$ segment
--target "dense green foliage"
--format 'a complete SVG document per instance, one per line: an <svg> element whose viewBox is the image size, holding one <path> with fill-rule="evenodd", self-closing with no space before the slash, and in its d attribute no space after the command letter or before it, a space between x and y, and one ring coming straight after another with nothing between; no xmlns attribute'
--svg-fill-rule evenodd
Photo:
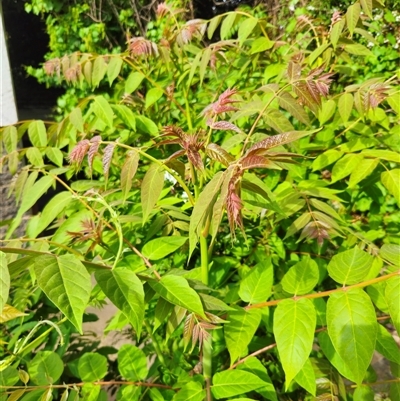
<svg viewBox="0 0 400 401"><path fill-rule="evenodd" d="M2 342L0 400L107 400L107 390L116 392L117 400L196 401L216 399L243 400L373 400L378 379L370 363L375 349L389 362L393 379L385 399L400 400L400 352L392 333L400 331L400 132L399 59L395 34L384 34L389 24L398 29L397 15L378 2L359 0L321 26L301 10L287 22L283 36L260 13L240 10L205 20L185 21L182 11L162 3L158 8L159 38L130 37L126 52L101 55L85 50L46 61L44 73L95 94L82 99L61 122L28 121L2 129L1 136L6 154L1 160L15 176L11 192L19 204L19 213L8 225L7 237L0 250ZM130 329L125 343L119 350L86 341L82 335L87 305L102 306L106 298L119 309L105 331ZM12 238L27 211L48 193L42 212L30 218L23 238ZM17 143L26 135L31 145L20 150ZM18 162L25 157L27 162L22 168Z"/></svg>

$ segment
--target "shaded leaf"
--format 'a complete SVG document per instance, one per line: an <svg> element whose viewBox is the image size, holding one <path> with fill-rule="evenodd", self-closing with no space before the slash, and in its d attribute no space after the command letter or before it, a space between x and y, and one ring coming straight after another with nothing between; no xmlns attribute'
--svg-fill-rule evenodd
<svg viewBox="0 0 400 401"><path fill-rule="evenodd" d="M52 351L39 351L32 360L28 363L28 371L31 379L36 385L40 385L44 386L46 385L55 383L61 376L63 372L64 368L64 364L59 355Z"/></svg>
<svg viewBox="0 0 400 401"><path fill-rule="evenodd" d="M297 102L289 92L282 91L278 98L279 105L284 109L288 111L292 116L304 124L309 125L310 121L307 113L301 105L297 103Z"/></svg>

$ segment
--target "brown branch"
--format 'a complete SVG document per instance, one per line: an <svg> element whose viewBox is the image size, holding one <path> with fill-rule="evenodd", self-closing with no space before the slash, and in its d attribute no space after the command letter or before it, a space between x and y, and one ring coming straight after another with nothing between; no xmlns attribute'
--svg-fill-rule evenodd
<svg viewBox="0 0 400 401"><path fill-rule="evenodd" d="M400 275L400 269L399 271L382 276L356 284L349 286L345 286L332 290L309 294L301 296L294 296L289 298L274 300L246 306L244 310L261 308L278 305L281 302L287 299L297 300L302 299L313 299L325 297L329 296L334 293L342 291L344 292L356 288L363 288L367 286L375 284L382 281L385 281L393 277Z"/></svg>

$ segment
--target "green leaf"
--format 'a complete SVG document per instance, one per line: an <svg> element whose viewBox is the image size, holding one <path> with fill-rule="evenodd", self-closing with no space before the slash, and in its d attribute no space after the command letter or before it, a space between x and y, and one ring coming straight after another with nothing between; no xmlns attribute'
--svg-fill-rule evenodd
<svg viewBox="0 0 400 401"><path fill-rule="evenodd" d="M107 66L103 57L101 56L97 56L93 64L93 66L91 78L91 82L93 87L98 87L100 82L104 77L107 71Z"/></svg>
<svg viewBox="0 0 400 401"><path fill-rule="evenodd" d="M261 396L268 400L274 401L278 401L277 395L273 384L269 376L266 368L258 358L254 357L248 357L244 362L236 368L247 371L255 375L264 381L264 386L256 390ZM235 399L238 400L249 400L240 398L242 399Z"/></svg>
<svg viewBox="0 0 400 401"><path fill-rule="evenodd" d="M334 347L330 338L327 332L323 331L318 334L318 341L321 348L324 354L327 358L330 363L336 368L341 375L345 377L354 382L356 381L352 371L345 362L340 356Z"/></svg>
<svg viewBox="0 0 400 401"><path fill-rule="evenodd" d="M48 159L56 165L56 166L61 167L63 166L63 154L61 150L57 148L53 147L49 147L51 148L46 148L46 149L45 153Z"/></svg>
<svg viewBox="0 0 400 401"><path fill-rule="evenodd" d="M147 133L151 135L157 135L159 131L157 126L151 119L146 117L142 115L138 116L136 116L136 122L137 128L145 133Z"/></svg>
<svg viewBox="0 0 400 401"><path fill-rule="evenodd" d="M360 164L364 157L360 154L347 154L341 158L335 165L332 170L332 178L331 183L335 182L350 175L355 168Z"/></svg>
<svg viewBox="0 0 400 401"><path fill-rule="evenodd" d="M202 55L200 65L200 84L202 84L206 73L207 72L212 53L212 49L209 47L207 47L202 53Z"/></svg>
<svg viewBox="0 0 400 401"><path fill-rule="evenodd" d="M0 312L2 311L7 301L9 293L10 285L10 276L7 263L6 254L0 251Z"/></svg>
<svg viewBox="0 0 400 401"><path fill-rule="evenodd" d="M284 109L290 113L293 117L307 125L309 125L310 121L307 113L304 109L294 98L289 92L282 91L278 98L279 105Z"/></svg>
<svg viewBox="0 0 400 401"><path fill-rule="evenodd" d="M244 42L252 32L257 25L258 23L258 19L253 17L248 17L239 25L238 34L238 38L241 46Z"/></svg>
<svg viewBox="0 0 400 401"><path fill-rule="evenodd" d="M264 36L255 39L252 43L251 49L251 53L249 54L254 54L258 53L263 52L272 48L273 47L275 42L270 40L268 37Z"/></svg>
<svg viewBox="0 0 400 401"><path fill-rule="evenodd" d="M303 366L303 367L295 377L294 379L297 384L298 384L307 391L314 396L316 396L316 379L314 370L309 358L306 362Z"/></svg>
<svg viewBox="0 0 400 401"><path fill-rule="evenodd" d="M375 397L375 393L370 387L366 385L362 385L362 386L356 388L353 394L353 401L374 401Z"/></svg>
<svg viewBox="0 0 400 401"><path fill-rule="evenodd" d="M341 19L333 25L331 30L330 33L330 38L334 48L336 48L338 41L342 33L343 29L345 25L345 19Z"/></svg>
<svg viewBox="0 0 400 401"><path fill-rule="evenodd" d="M351 290L334 293L330 296L327 305L327 324L329 336L335 348L339 355L350 369L353 377L347 377L350 380L354 377L357 384L362 382L372 358L375 347L377 332L377 326L375 310L371 300L365 292L357 288Z"/></svg>
<svg viewBox="0 0 400 401"><path fill-rule="evenodd" d="M395 265L399 266L400 264L399 256L400 254L400 245L394 244L384 244L380 249L379 254L381 258Z"/></svg>
<svg viewBox="0 0 400 401"><path fill-rule="evenodd" d="M157 260L165 258L168 255L174 252L187 242L187 237L177 236L168 236L166 237L160 237L152 240L146 243L142 249L142 252L145 257L151 260Z"/></svg>
<svg viewBox="0 0 400 401"><path fill-rule="evenodd" d="M396 401L400 400L400 382L395 382L390 385L390 395L389 393L390 398L392 401Z"/></svg>
<svg viewBox="0 0 400 401"><path fill-rule="evenodd" d="M64 364L59 355L52 351L39 351L35 356L28 364L28 369L29 375L31 379L36 385L43 386L55 383L61 376L63 372L64 368Z"/></svg>
<svg viewBox="0 0 400 401"><path fill-rule="evenodd" d="M388 150L376 149L364 149L361 154L365 157L370 157L377 158L389 161L392 161L396 163L400 163L400 153Z"/></svg>
<svg viewBox="0 0 400 401"><path fill-rule="evenodd" d="M339 159L343 156L343 152L334 149L330 149L320 155L313 161L312 166L313 171L320 170L325 167L333 163Z"/></svg>
<svg viewBox="0 0 400 401"><path fill-rule="evenodd" d="M82 115L82 111L80 107L77 107L73 109L69 115L69 119L72 125L76 128L78 132L84 132L84 123Z"/></svg>
<svg viewBox="0 0 400 401"><path fill-rule="evenodd" d="M144 317L144 292L142 283L132 271L124 268L116 268L112 270L97 270L95 273L95 277L100 287L105 294L113 303L116 307L122 311L129 320L136 332L139 339Z"/></svg>
<svg viewBox="0 0 400 401"><path fill-rule="evenodd" d="M286 234L284 238L285 239L293 235L307 225L311 219L311 214L309 213L304 213L295 220L289 227L286 231Z"/></svg>
<svg viewBox="0 0 400 401"><path fill-rule="evenodd" d="M275 312L273 329L281 362L286 376L286 389L305 364L311 352L314 336L314 332L316 324L316 312L313 303L309 300L304 298L297 300L288 299L279 303Z"/></svg>
<svg viewBox="0 0 400 401"><path fill-rule="evenodd" d="M367 276L373 262L374 257L357 247L334 255L328 265L328 271L330 276L337 282L344 285L350 285L359 283Z"/></svg>
<svg viewBox="0 0 400 401"><path fill-rule="evenodd" d="M400 169L393 169L395 170L386 171L381 174L381 180L383 184L386 188L394 197L398 204L399 206L400 204Z"/></svg>
<svg viewBox="0 0 400 401"><path fill-rule="evenodd" d="M119 349L118 354L118 367L119 371L124 378L129 381L139 381L143 380L147 377L148 371L147 364L147 360L146 356L142 350L135 346L130 344L125 344Z"/></svg>
<svg viewBox="0 0 400 401"><path fill-rule="evenodd" d="M348 187L352 188L358 184L361 181L370 175L375 169L378 165L380 161L379 159L363 159L357 167L357 168L353 170L350 176Z"/></svg>
<svg viewBox="0 0 400 401"><path fill-rule="evenodd" d="M230 311L227 320L229 321L224 326L224 335L226 343L230 356L231 361L230 365L232 366L235 361L246 353L247 348L255 333L261 321L261 310L257 309L252 309L246 310L242 308L236 307L235 310Z"/></svg>
<svg viewBox="0 0 400 401"><path fill-rule="evenodd" d="M8 126L4 128L3 133L2 131L4 145L7 152L7 153L11 153L16 150L17 150L18 138L18 132L16 127L14 126Z"/></svg>
<svg viewBox="0 0 400 401"><path fill-rule="evenodd" d="M354 55L361 56L373 56L373 53L366 47L365 46L358 43L353 43L355 44L346 44L344 48L346 52Z"/></svg>
<svg viewBox="0 0 400 401"><path fill-rule="evenodd" d="M215 31L219 25L222 18L222 15L217 15L210 20L208 25L207 32L208 39L211 39L214 34Z"/></svg>
<svg viewBox="0 0 400 401"><path fill-rule="evenodd" d="M108 127L112 127L113 125L113 117L114 119L113 111L110 105L106 99L103 96L99 95L100 96L96 96L93 102L93 110L96 116L105 123Z"/></svg>
<svg viewBox="0 0 400 401"><path fill-rule="evenodd" d="M171 274L163 276L159 282L149 282L152 288L163 298L174 305L180 306L205 318L203 307L199 296L194 289L191 288L185 278L181 276L177 276Z"/></svg>
<svg viewBox="0 0 400 401"><path fill-rule="evenodd" d="M211 213L214 202L215 203L218 193L219 192L224 179L224 175L222 171L220 171L215 174L211 180L205 187L201 193L193 209L192 214L190 219L189 234L190 247L189 258L192 254L197 244L200 232L203 228L203 223L207 216Z"/></svg>
<svg viewBox="0 0 400 401"><path fill-rule="evenodd" d="M274 129L279 133L281 134L283 133L292 131L294 129L292 125L288 119L280 110L274 109L267 109L265 113L263 115L264 120L266 124Z"/></svg>
<svg viewBox="0 0 400 401"><path fill-rule="evenodd" d="M356 28L358 20L359 20L360 12L360 4L357 2L349 6L347 10L346 17L347 26L349 30L351 35L353 35L354 29Z"/></svg>
<svg viewBox="0 0 400 401"><path fill-rule="evenodd" d="M163 91L161 88L152 88L146 93L145 104L145 108L147 109L159 100L162 96L164 92Z"/></svg>
<svg viewBox="0 0 400 401"><path fill-rule="evenodd" d="M35 227L33 231L30 231L30 237L35 238L52 223L55 218L68 206L72 199L72 194L68 191L64 191L57 194L47 203L42 212L38 223Z"/></svg>
<svg viewBox="0 0 400 401"><path fill-rule="evenodd" d="M130 94L136 90L139 86L145 77L143 73L139 72L132 72L128 77L125 83L125 92L126 94Z"/></svg>
<svg viewBox="0 0 400 401"><path fill-rule="evenodd" d="M180 390L176 393L175 394L172 400L173 401L203 401L205 397L205 391L202 386L199 382L191 381L182 386Z"/></svg>
<svg viewBox="0 0 400 401"><path fill-rule="evenodd" d="M235 12L229 12L222 22L220 30L220 34L221 40L229 39L231 35L231 31L234 24L237 16L238 14Z"/></svg>
<svg viewBox="0 0 400 401"><path fill-rule="evenodd" d="M162 168L156 164L152 164L149 168L144 177L141 188L141 200L143 216L143 224L146 222L156 203L161 194L163 188L164 182L164 172Z"/></svg>
<svg viewBox="0 0 400 401"><path fill-rule="evenodd" d="M319 271L318 266L316 262L310 258L305 258L290 268L283 278L281 282L283 289L287 292L291 294L297 295L301 295L306 294L313 290L317 284L319 280Z"/></svg>
<svg viewBox="0 0 400 401"><path fill-rule="evenodd" d="M22 312L21 312L12 306L7 304L5 304L3 308L0 312L0 323L4 323L19 317L26 316L28 315Z"/></svg>
<svg viewBox="0 0 400 401"><path fill-rule="evenodd" d="M112 109L113 109L117 117L121 119L125 125L135 131L136 131L136 119L135 115L132 110L128 107L124 105L112 105Z"/></svg>
<svg viewBox="0 0 400 401"><path fill-rule="evenodd" d="M239 295L243 301L247 302L251 304L262 302L267 300L271 294L272 287L273 281L273 268L270 257L266 259L266 260L258 264L241 280L240 284Z"/></svg>
<svg viewBox="0 0 400 401"><path fill-rule="evenodd" d="M82 321L83 313L90 299L91 287L91 281L90 276L83 264L74 256L70 254L66 254L57 257L50 255L42 255L34 259L34 269L39 286L47 296L71 322L82 335Z"/></svg>
<svg viewBox="0 0 400 401"><path fill-rule="evenodd" d="M343 123L347 122L351 114L353 108L354 100L352 94L348 93L344 93L339 97L338 104L338 109Z"/></svg>
<svg viewBox="0 0 400 401"><path fill-rule="evenodd" d="M91 353L86 353L79 358L78 368L79 376L84 382L93 382L101 380L106 375L108 370L107 365L107 359L105 356L95 352L89 352Z"/></svg>
<svg viewBox="0 0 400 401"><path fill-rule="evenodd" d="M29 138L33 146L38 148L47 146L47 136L45 124L40 120L36 120L38 121L33 121L29 124L28 133Z"/></svg>
<svg viewBox="0 0 400 401"><path fill-rule="evenodd" d="M109 64L108 62L107 71L107 75L110 86L111 86L113 82L118 76L120 72L121 68L123 64L123 59L117 56L113 56L115 57L111 57Z"/></svg>
<svg viewBox="0 0 400 401"><path fill-rule="evenodd" d="M216 298L207 294L201 293L199 293L201 299L206 310L209 311L227 311L234 310L224 302L218 298Z"/></svg>
<svg viewBox="0 0 400 401"><path fill-rule="evenodd" d="M123 197L124 202L127 197L132 186L132 182L137 170L139 162L139 153L134 150L127 153L124 163L121 170L121 186Z"/></svg>
<svg viewBox="0 0 400 401"><path fill-rule="evenodd" d="M373 16L372 14L373 6L373 1L371 0L360 0L362 8L365 14L369 16L372 20Z"/></svg>
<svg viewBox="0 0 400 401"><path fill-rule="evenodd" d="M400 365L400 351L399 347L393 337L385 327L379 324L378 325L378 332L377 336L376 349L379 353L390 361Z"/></svg>
<svg viewBox="0 0 400 401"><path fill-rule="evenodd" d="M395 326L397 333L400 333L400 276L396 276L388 280L387 283L385 293L386 300L388 304L389 310L390 315L394 326Z"/></svg>
<svg viewBox="0 0 400 401"><path fill-rule="evenodd" d="M88 401L100 401L99 397L101 390L101 386L97 384L89 383L85 383L82 387L81 392L81 396L83 400Z"/></svg>
<svg viewBox="0 0 400 401"><path fill-rule="evenodd" d="M325 124L328 120L329 121L334 114L336 109L336 103L333 99L329 99L329 100L323 103L319 111L318 118L321 125Z"/></svg>
<svg viewBox="0 0 400 401"><path fill-rule="evenodd" d="M119 389L116 396L117 401L123 401L127 400L132 401L139 401L142 393L142 390L140 386L130 385L122 385Z"/></svg>
<svg viewBox="0 0 400 401"><path fill-rule="evenodd" d="M231 397L249 392L261 388L265 386L265 382L254 374L241 370L228 370L215 374L213 377L212 393L216 399Z"/></svg>
<svg viewBox="0 0 400 401"><path fill-rule="evenodd" d="M168 316L172 310L173 309L173 305L169 302L164 299L164 298L160 297L157 302L157 305L156 305L154 318L153 333L165 322Z"/></svg>

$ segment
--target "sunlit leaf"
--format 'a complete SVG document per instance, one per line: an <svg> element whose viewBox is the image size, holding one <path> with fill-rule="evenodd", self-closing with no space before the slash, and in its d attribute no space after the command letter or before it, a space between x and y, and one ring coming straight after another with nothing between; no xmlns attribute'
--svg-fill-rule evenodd
<svg viewBox="0 0 400 401"><path fill-rule="evenodd" d="M240 357L244 355L250 342L252 339L261 321L261 311L258 309L254 309L246 310L241 308L237 308L234 310L230 311L227 318L228 322L224 326L224 333L225 339L230 356L231 365Z"/></svg>
<svg viewBox="0 0 400 401"><path fill-rule="evenodd" d="M119 309L126 315L136 332L139 338L144 317L144 296L143 285L136 275L130 270L123 268L116 268L112 270L96 270L95 275L96 279L100 287L105 294L113 303Z"/></svg>
<svg viewBox="0 0 400 401"><path fill-rule="evenodd" d="M291 294L297 295L301 295L309 293L317 284L319 280L319 273L318 266L316 262L310 258L306 258L291 267L282 279L281 283L284 290Z"/></svg>
<svg viewBox="0 0 400 401"><path fill-rule="evenodd" d="M164 172L162 168L156 164L152 164L148 170L145 175L142 183L141 194L141 199L143 215L143 224L147 220L155 205L162 191L164 183Z"/></svg>
<svg viewBox="0 0 400 401"><path fill-rule="evenodd" d="M107 359L105 356L95 352L89 352L91 353L86 353L79 358L78 368L79 376L83 381L88 382L92 382L101 380L107 373Z"/></svg>
<svg viewBox="0 0 400 401"><path fill-rule="evenodd" d="M154 239L150 241L145 244L142 250L143 255L147 258L151 260L157 260L165 258L168 255L174 252L178 249L187 241L187 237L177 236L168 236Z"/></svg>
<svg viewBox="0 0 400 401"><path fill-rule="evenodd" d="M316 314L314 306L310 300L304 298L297 300L288 299L279 303L274 315L274 332L278 350L283 369L284 369L286 378L286 389L294 378L304 366L311 352L314 336L314 332L316 324Z"/></svg>
<svg viewBox="0 0 400 401"><path fill-rule="evenodd" d="M218 399L236 396L237 395L246 393L260 388L265 386L265 382L260 378L254 374L241 370L227 370L219 373L216 373L213 377L212 392L215 398Z"/></svg>
<svg viewBox="0 0 400 401"><path fill-rule="evenodd" d="M40 287L47 296L71 322L76 327L81 334L82 332L82 323L83 313L90 299L91 287L91 280L89 274L84 266L77 257L71 254L60 255L62 256L43 255L34 259L34 268L38 283Z"/></svg>
<svg viewBox="0 0 400 401"><path fill-rule="evenodd" d="M55 383L61 376L63 372L64 368L64 364L59 355L54 352L50 351L39 351L32 360L28 363L28 370L31 380L37 385L46 385Z"/></svg>
<svg viewBox="0 0 400 401"><path fill-rule="evenodd" d="M267 300L271 293L273 281L273 267L270 259L266 259L265 261L259 263L254 267L251 270L241 281L240 284L239 295L243 301L248 302L249 304L262 302Z"/></svg>
<svg viewBox="0 0 400 401"><path fill-rule="evenodd" d="M95 97L93 104L93 110L96 116L105 123L108 127L112 127L113 125L113 120L114 116L113 111L110 105L106 99L102 96L100 95Z"/></svg>
<svg viewBox="0 0 400 401"><path fill-rule="evenodd" d="M399 205L400 205L400 169L392 169L394 170L384 171L381 175L381 179L383 184L386 188L393 196L396 200Z"/></svg>
<svg viewBox="0 0 400 401"><path fill-rule="evenodd" d="M125 344L121 346L118 352L118 367L119 371L123 377L127 380L132 381L140 381L146 378L148 373L147 360L146 356L142 350L135 346L130 344Z"/></svg>
<svg viewBox="0 0 400 401"><path fill-rule="evenodd" d="M169 275L163 276L160 281L150 283L152 287L159 295L172 304L180 306L205 318L203 306L199 296L194 289L190 287L187 281L184 277L170 274Z"/></svg>
<svg viewBox="0 0 400 401"><path fill-rule="evenodd" d="M393 324L395 326L397 333L400 333L400 276L396 276L388 280L385 292L386 299Z"/></svg>

